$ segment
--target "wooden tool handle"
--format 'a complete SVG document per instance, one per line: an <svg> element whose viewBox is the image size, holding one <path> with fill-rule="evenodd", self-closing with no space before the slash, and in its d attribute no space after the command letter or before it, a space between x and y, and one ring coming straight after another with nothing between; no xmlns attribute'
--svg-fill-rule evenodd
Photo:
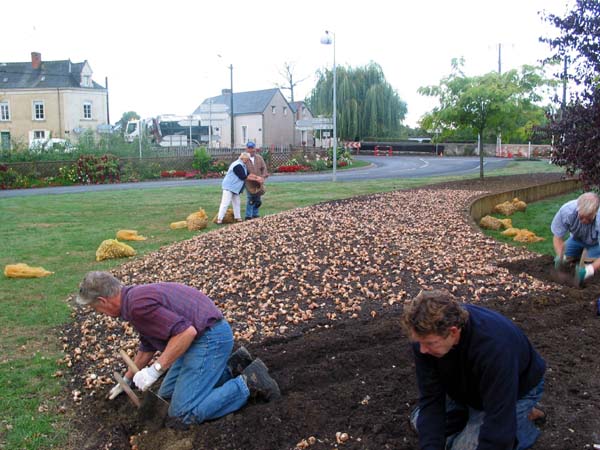
<svg viewBox="0 0 600 450"><path fill-rule="evenodd" d="M121 349L120 354L130 370L135 374L140 371L139 370L137 366L136 366L134 362L128 355L125 351Z"/></svg>
<svg viewBox="0 0 600 450"><path fill-rule="evenodd" d="M115 378L124 391L137 408L140 408L141 404L140 400L133 391L130 387L124 380L118 372L114 372L113 374Z"/></svg>

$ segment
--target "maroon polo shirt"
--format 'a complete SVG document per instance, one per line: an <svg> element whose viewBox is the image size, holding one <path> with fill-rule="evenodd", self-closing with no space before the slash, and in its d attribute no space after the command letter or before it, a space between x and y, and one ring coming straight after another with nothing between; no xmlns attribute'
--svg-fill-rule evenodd
<svg viewBox="0 0 600 450"><path fill-rule="evenodd" d="M145 285L125 286L121 291L121 318L131 323L140 335L140 346L139 350L144 352L163 351L170 338L182 332L191 326L195 328L199 337L216 322L223 319L223 315L215 305L211 299L197 289L178 283L157 283Z"/></svg>

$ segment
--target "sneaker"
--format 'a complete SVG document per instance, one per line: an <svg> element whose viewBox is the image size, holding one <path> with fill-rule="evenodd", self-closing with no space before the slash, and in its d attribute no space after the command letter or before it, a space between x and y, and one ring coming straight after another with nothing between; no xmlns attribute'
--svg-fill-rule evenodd
<svg viewBox="0 0 600 450"><path fill-rule="evenodd" d="M244 220L240 218L236 218L233 220L237 223L239 223L243 221Z"/></svg>
<svg viewBox="0 0 600 450"><path fill-rule="evenodd" d="M252 356L244 346L242 346L232 354L228 360L227 364L231 372L233 377L240 375L252 362Z"/></svg>
<svg viewBox="0 0 600 450"><path fill-rule="evenodd" d="M281 397L280 390L275 380L269 375L268 370L264 363L260 359L256 358L242 373L242 374L252 397L260 396L264 397L267 401L275 400Z"/></svg>

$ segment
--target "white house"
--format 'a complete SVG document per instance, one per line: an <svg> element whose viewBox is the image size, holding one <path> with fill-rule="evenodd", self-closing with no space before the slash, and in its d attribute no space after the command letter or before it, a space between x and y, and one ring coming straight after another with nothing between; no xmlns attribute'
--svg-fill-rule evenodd
<svg viewBox="0 0 600 450"><path fill-rule="evenodd" d="M233 98L234 140L234 147L243 147L247 141L254 141L258 147L281 146L295 145L295 112L278 88L264 90L234 93ZM204 100L200 106L195 110L193 114L205 113L208 105L216 106L227 110L229 119L222 122L222 129L215 130L215 135L220 135L221 139L220 147L231 147L231 117L230 112L231 90L224 89L221 95Z"/></svg>

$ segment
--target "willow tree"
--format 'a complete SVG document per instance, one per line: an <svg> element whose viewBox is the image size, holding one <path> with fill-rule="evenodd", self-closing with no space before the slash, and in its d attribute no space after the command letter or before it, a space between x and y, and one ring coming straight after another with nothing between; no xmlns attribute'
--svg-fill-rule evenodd
<svg viewBox="0 0 600 450"><path fill-rule="evenodd" d="M407 110L406 104L386 80L381 67L374 62L364 67L353 68L337 67L336 71L337 103L337 125L338 137L343 140L359 140L366 137L377 139L397 137L401 131L401 122L405 117ZM332 116L333 106L333 73L329 70L317 72L318 80L307 102L314 115Z"/></svg>

